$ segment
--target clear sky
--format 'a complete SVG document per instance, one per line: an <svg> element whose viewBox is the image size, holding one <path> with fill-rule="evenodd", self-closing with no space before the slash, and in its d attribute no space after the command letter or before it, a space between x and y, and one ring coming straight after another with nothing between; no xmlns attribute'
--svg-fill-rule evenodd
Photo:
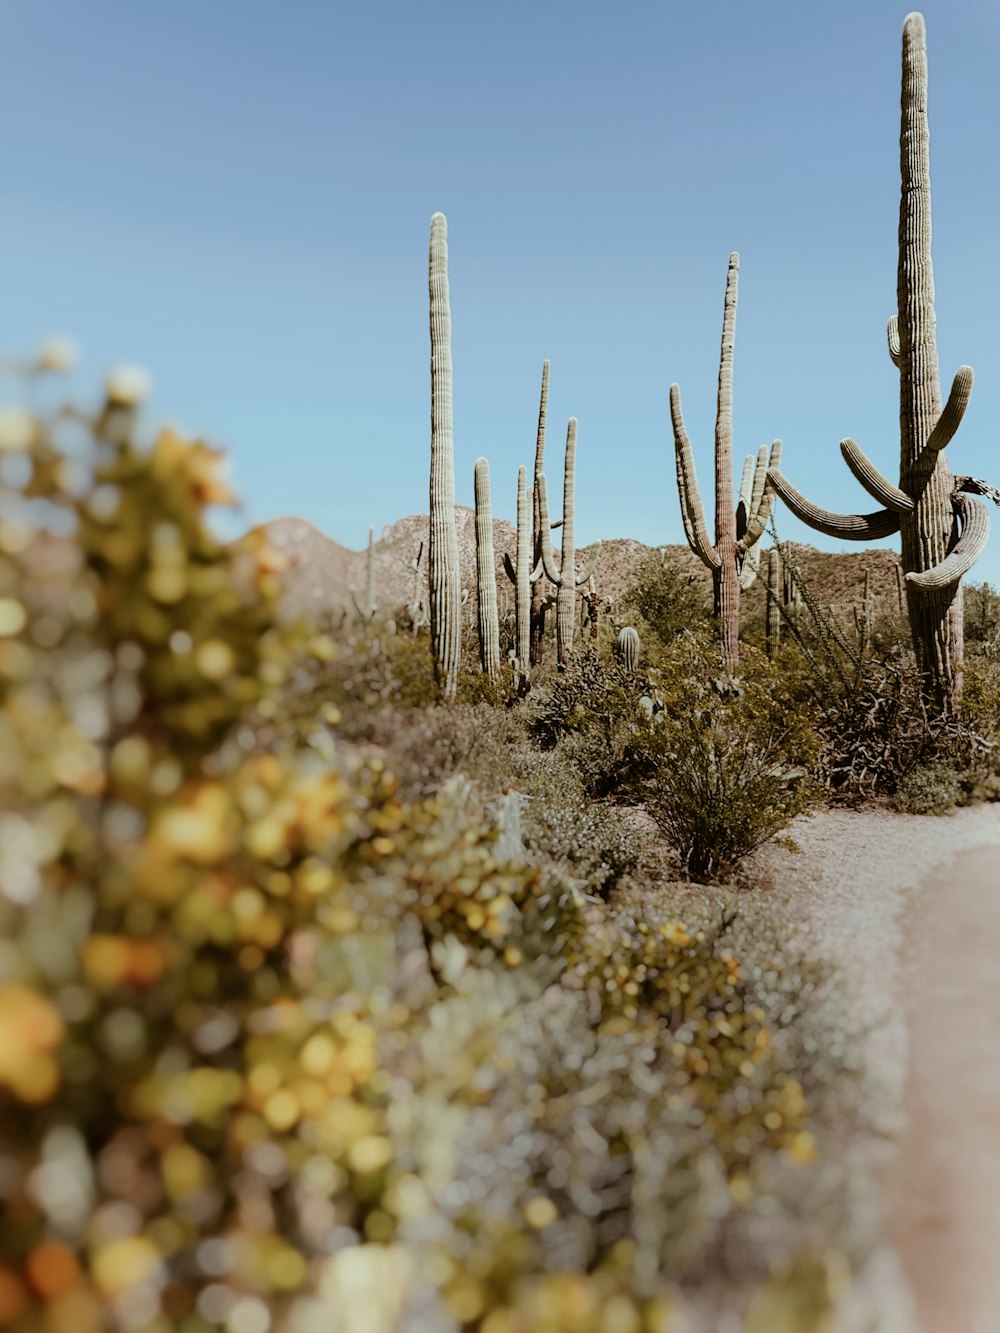
<svg viewBox="0 0 1000 1333"><path fill-rule="evenodd" d="M296 513L352 547L400 515L427 510L429 446L428 221L437 209L449 217L454 344L457 499L470 504L476 456L491 459L495 513L513 518L517 464L531 465L542 359L551 359L549 476L559 476L566 418L578 416L578 540L627 535L652 544L682 541L667 404L668 383L679 380L710 521L715 383L727 254L742 254L735 378L736 460L780 435L788 474L814 501L845 512L875 507L842 464L837 441L851 434L892 478L898 470L898 377L885 352L885 320L895 307L900 35L905 6L870 0L824 5L797 0L630 0L622 3L284 0L0 0L2 139L0 345L23 350L48 333L69 333L85 352L74 383L90 394L108 364L142 363L154 378L153 412L228 449L248 522ZM962 361L977 371L972 405L949 451L953 468L1000 483L1000 345L996 323L1000 16L995 0L927 0L938 329L944 387ZM1000 517L974 577L1000 585ZM778 511L781 535L833 545Z"/></svg>

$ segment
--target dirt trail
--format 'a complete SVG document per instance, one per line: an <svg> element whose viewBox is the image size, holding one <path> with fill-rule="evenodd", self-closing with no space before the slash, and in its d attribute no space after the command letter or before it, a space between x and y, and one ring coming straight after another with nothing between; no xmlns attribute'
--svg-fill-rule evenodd
<svg viewBox="0 0 1000 1333"><path fill-rule="evenodd" d="M852 1149L854 1173L885 1182L883 1207L888 1214L888 1243L876 1251L836 1327L852 1333L1000 1333L1000 806L965 809L943 818L907 816L881 811L831 811L795 821L791 830L800 848L798 855L770 846L759 859L774 898L783 899L805 949L833 961L842 979L832 1018L857 1046L869 1073L859 1113L872 1132Z"/></svg>
<svg viewBox="0 0 1000 1333"><path fill-rule="evenodd" d="M1000 848L985 847L961 854L923 879L905 935L903 976L911 1053L904 1097L908 1118L889 1198L896 1246L915 1298L921 1333L995 1333L1000 1327Z"/></svg>

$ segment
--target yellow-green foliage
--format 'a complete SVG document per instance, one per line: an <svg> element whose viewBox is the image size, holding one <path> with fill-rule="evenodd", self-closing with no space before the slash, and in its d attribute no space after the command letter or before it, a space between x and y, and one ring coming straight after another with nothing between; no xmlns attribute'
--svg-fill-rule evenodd
<svg viewBox="0 0 1000 1333"><path fill-rule="evenodd" d="M70 458L54 445L60 423L6 415L14 460L0 512L0 929L0 1113L2 1117L0 1320L21 1333L250 1329L392 1333L408 1311L422 1326L522 1330L664 1329L695 1243L702 1254L727 1216L745 1206L773 1161L806 1163L813 1153L802 1097L772 1048L767 1015L743 987L738 960L680 921L648 928L612 918L591 921L565 886L535 867L497 864L493 829L470 786L457 780L429 799L405 803L381 761L311 746L281 714L289 673L333 655L330 639L296 640L272 622L280 559L261 544L230 552L209 535L204 508L229 499L215 452L165 431L147 453L133 446L131 411L112 402L83 429L89 449Z"/></svg>

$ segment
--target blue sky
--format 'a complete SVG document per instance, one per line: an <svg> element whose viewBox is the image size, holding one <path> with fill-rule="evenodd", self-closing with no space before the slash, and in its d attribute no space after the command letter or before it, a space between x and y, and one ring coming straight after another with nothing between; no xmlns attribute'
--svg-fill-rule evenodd
<svg viewBox="0 0 1000 1333"><path fill-rule="evenodd" d="M531 463L542 360L552 361L549 472L557 475L566 418L578 416L578 536L682 542L667 403L669 382L678 380L709 511L715 383L727 254L742 254L735 379L736 454L781 436L787 474L816 501L840 511L873 507L842 464L837 441L851 434L892 477L898 466L898 377L886 356L884 326L895 304L900 33L905 6L862 0L831 6L781 0L604 4L371 0L364 4L244 0L0 0L4 169L0 182L3 347L24 350L48 333L69 333L85 352L73 382L90 394L107 365L140 362L154 377L153 413L228 449L248 522L297 513L347 545L362 546L369 528L427 508L429 393L426 266L429 217L439 209L449 217L454 338L457 496L471 504L474 459L491 459L495 513L513 518L517 465ZM972 405L950 451L953 469L1000 481L1000 342L994 325L1000 107L995 96L1000 40L1000 8L986 0L927 0L937 309L943 381L964 361L977 370ZM974 575L1000 584L1000 525ZM781 534L835 548L779 511Z"/></svg>

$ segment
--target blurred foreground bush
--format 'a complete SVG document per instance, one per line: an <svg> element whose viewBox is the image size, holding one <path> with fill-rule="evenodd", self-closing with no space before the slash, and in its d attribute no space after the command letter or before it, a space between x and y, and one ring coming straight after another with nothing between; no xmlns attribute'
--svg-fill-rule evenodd
<svg viewBox="0 0 1000 1333"><path fill-rule="evenodd" d="M815 1152L801 1088L773 1046L768 1009L716 929L609 915L591 921L574 893L530 864L499 864L495 830L468 781L405 803L380 761L333 749L325 727L282 715L286 686L297 657L329 658L332 642L276 630L272 614L281 559L259 542L232 553L209 534L205 507L230 500L217 453L168 429L139 450L135 397L117 388L93 416L63 411L45 421L13 408L0 414L0 776L4 812L0 819L0 1322L24 1333L204 1333L439 1330L669 1329L675 1280L710 1271L728 1221L750 1206L770 1172L805 1169Z"/></svg>

